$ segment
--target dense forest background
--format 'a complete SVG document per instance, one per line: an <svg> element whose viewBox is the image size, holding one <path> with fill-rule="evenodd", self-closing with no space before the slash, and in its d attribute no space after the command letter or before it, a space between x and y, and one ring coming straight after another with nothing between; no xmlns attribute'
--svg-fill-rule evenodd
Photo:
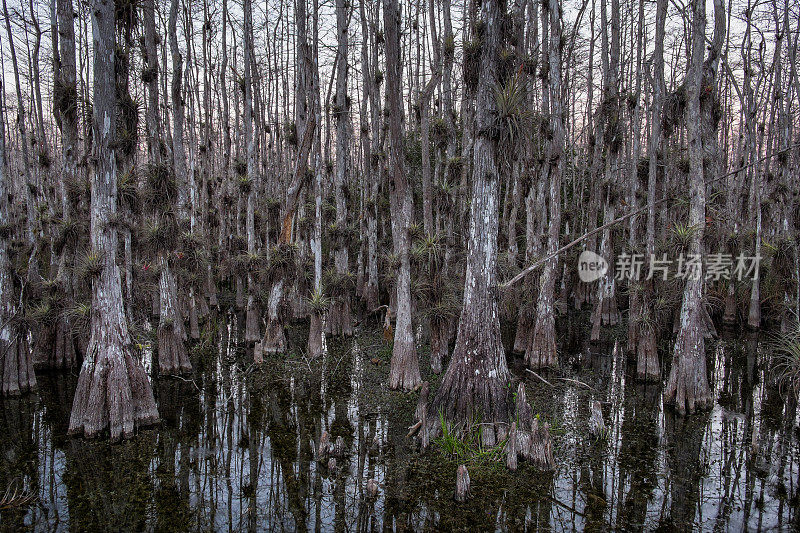
<svg viewBox="0 0 800 533"><path fill-rule="evenodd" d="M422 385L417 349L430 347L432 373L445 372L439 388L417 408L424 442L441 432L439 413L464 432L478 419L490 422L480 437L491 446L518 430L537 442L538 426L522 396L511 397L507 352L520 354L531 371L557 366L560 317L595 341L620 334L643 382L665 380L665 400L683 414L711 406L704 344L722 325L795 331L800 293L797 233L800 79L796 61L800 13L788 0L707 2L590 0L355 1L120 0L3 2L2 169L0 176L0 286L3 395L19 394L36 387L35 372L82 367L69 423L71 433L121 437L159 418L140 353L152 349L156 375L192 372L188 346L201 337L206 319L216 312L241 312L254 363L288 350L286 328L303 319L310 323L305 352L311 359L326 351L326 337L351 335L357 323L380 322L393 351L388 386L413 391ZM679 257L704 257L697 276L645 276L654 256L677 262ZM580 250L596 251L611 265L594 284L578 279ZM646 257L641 277L616 277L615 264L634 253ZM800 365L796 356L785 361L776 380L794 386ZM757 271L736 271L745 257L760 257ZM729 268L719 276L710 271L711 254Z"/></svg>

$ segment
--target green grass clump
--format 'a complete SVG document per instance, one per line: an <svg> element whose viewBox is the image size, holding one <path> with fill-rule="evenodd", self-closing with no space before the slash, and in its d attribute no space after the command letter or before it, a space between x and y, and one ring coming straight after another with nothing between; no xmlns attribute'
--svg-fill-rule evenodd
<svg viewBox="0 0 800 533"><path fill-rule="evenodd" d="M482 445L481 425L479 424L466 428L461 435L447 423L441 410L439 416L441 428L441 436L435 439L434 442L445 456L452 458L461 464L483 465L502 464L504 459L505 440L494 446L486 446Z"/></svg>

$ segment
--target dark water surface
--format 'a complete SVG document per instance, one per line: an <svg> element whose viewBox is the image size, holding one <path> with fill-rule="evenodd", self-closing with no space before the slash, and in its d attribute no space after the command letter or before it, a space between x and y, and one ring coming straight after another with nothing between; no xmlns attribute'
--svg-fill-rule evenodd
<svg viewBox="0 0 800 533"><path fill-rule="evenodd" d="M0 510L0 530L212 531L315 530L351 531L456 529L489 530L793 530L797 520L799 466L796 410L764 383L770 353L753 338L711 342L709 356L716 402L712 411L686 418L677 417L662 405L661 386L640 386L631 379L623 354L612 346L583 354L583 371L547 374L550 387L513 364L516 378L525 378L534 410L552 424L557 470L546 474L523 464L516 474L481 458L465 458L472 478L472 500L458 505L452 499L458 458L446 456L436 444L423 454L406 437L418 395L389 392L385 386L390 350L376 329L361 329L351 342L329 341L329 354L310 362L301 355L269 359L262 367L254 367L246 350L235 341L241 336L232 320L193 349L194 375L189 379L164 378L154 382L162 425L118 446L65 437L76 376L40 376L38 395L0 402L0 492L13 481L36 497L22 508ZM314 461L314 451L322 430L345 439L346 452L334 472ZM608 434L603 440L587 434L590 401L601 400ZM374 478L380 487L377 499L368 498L366 484ZM304 330L293 331L294 345L302 345ZM422 354L421 366L427 370L427 356Z"/></svg>

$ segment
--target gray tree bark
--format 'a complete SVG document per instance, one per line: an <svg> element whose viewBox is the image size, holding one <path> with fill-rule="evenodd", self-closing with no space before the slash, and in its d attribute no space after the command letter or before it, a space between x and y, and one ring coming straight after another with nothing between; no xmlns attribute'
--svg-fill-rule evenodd
<svg viewBox="0 0 800 533"><path fill-rule="evenodd" d="M483 30L476 97L475 133L472 185L472 202L470 220L464 297L453 355L428 413L441 413L456 432L461 434L475 423L483 423L481 435L484 445L490 446L504 439L509 418L508 387L510 376L501 339L498 305L497 262L499 218L498 213L499 180L497 139L491 134L497 112L495 88L500 82L498 59L505 42L502 18L506 2L495 0L486 0L481 5L480 19ZM427 423L431 438L441 429L439 419Z"/></svg>
<svg viewBox="0 0 800 533"><path fill-rule="evenodd" d="M117 188L115 154L115 129L117 108L114 77L116 39L114 13L114 3L110 0L96 0L92 8L94 51L93 135L96 161L91 183L91 233L92 253L96 254L100 267L92 282L92 302L91 335L87 352L81 369L69 424L69 433L94 437L108 429L112 440L133 436L135 428L157 422L158 415L150 383L141 363L135 355L124 311L119 267L116 262L118 239L115 227L110 222L117 209Z"/></svg>
<svg viewBox="0 0 800 533"><path fill-rule="evenodd" d="M389 155L388 164L390 179L390 204L392 220L392 234L394 250L400 261L396 282L397 307L393 349L390 368L389 385L391 389L411 390L421 383L421 378L416 350L411 313L411 280L409 250L411 245L408 230L412 212L412 201L405 171L402 130L400 42L400 14L397 0L383 0L383 7L386 47L386 56L387 86L386 90L389 119Z"/></svg>

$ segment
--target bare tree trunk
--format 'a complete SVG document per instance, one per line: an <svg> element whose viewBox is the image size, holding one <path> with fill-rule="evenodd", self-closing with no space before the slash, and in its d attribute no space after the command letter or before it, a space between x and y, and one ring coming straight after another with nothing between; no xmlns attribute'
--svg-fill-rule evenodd
<svg viewBox="0 0 800 533"><path fill-rule="evenodd" d="M712 397L707 377L704 332L704 282L702 268L698 276L690 276L686 283L680 317L680 328L674 347L672 365L664 397L666 403L673 404L680 414L692 413L711 406ZM693 230L688 253L700 255L703 251L703 237L705 229L705 195L704 152L702 135L701 92L703 87L715 87L715 65L710 72L705 71L703 60L705 44L705 0L693 0L692 50L690 69L687 79L687 109L686 116L689 146L690 184L690 210L689 223ZM722 0L715 0L715 34L709 60L714 60L718 56L725 30L722 9ZM710 106L706 111L711 112Z"/></svg>
<svg viewBox="0 0 800 533"><path fill-rule="evenodd" d="M334 236L334 259L337 276L343 278L351 275L349 269L349 256L347 242L348 238L347 193L349 189L351 157L350 122L350 100L347 93L348 59L348 26L350 3L344 0L336 0L337 54L336 90L333 109L336 123L336 172L334 181L336 208L336 218L335 222L337 229ZM351 294L347 291L340 291L334 298L327 322L328 334L352 336L352 323L350 306Z"/></svg>
<svg viewBox="0 0 800 533"><path fill-rule="evenodd" d="M561 86L561 25L558 4L551 0L549 4L550 40L548 51L548 70L546 79L549 83L550 119L553 130L553 136L547 151L550 182L548 253L552 253L559 248L559 238L561 227L561 176L564 164L562 157L565 136L563 122L563 98ZM558 270L558 258L553 258L545 264L541 277L536 313L536 320L525 356L526 363L533 369L555 366L557 362L557 351L555 330L554 303L555 280Z"/></svg>
<svg viewBox="0 0 800 533"><path fill-rule="evenodd" d="M380 181L380 167L377 150L373 151L373 147L377 148L380 141L380 113L378 109L379 87L374 78L377 68L377 60L373 63L370 58L369 51L370 46L377 52L377 45L372 42L364 7L364 0L359 0L359 8L362 30L362 79L363 89L361 115L362 149L364 156L364 169L366 173L366 203L365 208L367 248L366 253L366 278L362 296L369 312L379 307L378 278L378 243L377 202L378 188Z"/></svg>
<svg viewBox="0 0 800 533"><path fill-rule="evenodd" d="M411 220L412 202L405 172L402 129L400 42L400 14L397 0L383 0L383 7L386 41L387 101L389 120L389 145L390 201L394 250L400 261L396 282L397 303L395 332L389 379L389 388L394 389L411 390L421 383L421 378L416 350L411 313L411 283L409 251L410 247L408 228Z"/></svg>
<svg viewBox="0 0 800 533"><path fill-rule="evenodd" d="M158 257L160 272L159 288L160 294L159 300L158 353L160 371L166 374L192 371L185 344L186 338L182 315L178 305L178 298L176 282L170 266L167 251L160 251ZM144 69L141 76L148 90L148 104L146 112L148 154L150 162L150 172L160 172L163 164L161 126L159 107L159 87L158 83L159 67L157 52L157 43L160 38L157 34L155 23L155 0L145 0L143 6L143 21L145 33L145 46ZM159 212L161 203L154 205L154 217L173 217L174 215ZM163 172L172 180L171 171L164 167Z"/></svg>
<svg viewBox="0 0 800 533"><path fill-rule="evenodd" d="M26 392L36 387L36 380L27 342L27 330L19 326L18 315L20 311L14 289L14 282L9 259L9 247L11 235L7 232L0 232L0 396L13 396ZM8 200L8 191L6 163L4 106L0 106L0 226L9 227L11 223ZM5 94L2 79L0 79L0 94Z"/></svg>
<svg viewBox="0 0 800 533"><path fill-rule="evenodd" d="M71 305L73 293L73 266L77 243L73 229L77 226L72 197L67 191L78 189L80 182L78 171L78 132L75 39L72 0L58 0L56 9L57 19L53 24L53 61L54 65L53 112L61 132L62 167L59 182L59 190L62 219L54 249L58 256L56 278L61 294L65 301L64 307ZM63 369L72 368L78 364L77 356L69 314L61 312L52 326L46 326L40 330L36 340L35 363L38 369Z"/></svg>
<svg viewBox="0 0 800 533"><path fill-rule="evenodd" d="M33 249L28 262L28 281L40 282L40 277L37 259L35 236L35 222L37 218L36 213L35 200L32 192L35 188L31 178L31 161L29 155L29 149L27 131L25 121L25 108L21 85L15 45L13 39L9 12L5 0L3 0L3 10L11 55L17 98L17 116L16 120L22 154L22 174L25 181L23 190L25 195L26 215L26 238Z"/></svg>
<svg viewBox="0 0 800 533"><path fill-rule="evenodd" d="M172 146L173 158L173 166L178 194L177 199L178 214L183 222L189 219L189 198L186 167L186 155L184 141L184 124L185 116L182 86L183 74L183 58L180 52L177 37L177 20L179 5L179 0L171 0L168 24L169 42L172 61L172 78L171 87L173 130Z"/></svg>
<svg viewBox="0 0 800 533"><path fill-rule="evenodd" d="M643 0L639 0L638 5L639 22L637 27L636 40L635 97L635 106L632 133L632 145L628 168L628 203L631 209L637 209L637 194L639 186L638 166L641 154L641 132L643 119L644 105L642 94L642 81L643 55L645 54L644 29L645 20ZM635 354L638 346L641 320L642 285L639 280L630 280L628 284L629 292L628 332L627 347L627 354ZM639 216L630 217L628 243L629 253L635 253L639 237Z"/></svg>
<svg viewBox="0 0 800 533"><path fill-rule="evenodd" d="M246 199L246 219L247 253L250 258L255 258L258 253L256 239L255 216L256 174L256 136L254 132L253 86L254 54L252 10L252 0L244 0L243 6L244 18L244 139L246 150L246 178L249 182ZM260 338L260 319L258 305L256 301L256 284L255 275L252 269L248 269L247 280L247 296L245 338L246 342L257 342Z"/></svg>
<svg viewBox="0 0 800 533"><path fill-rule="evenodd" d="M491 446L504 439L509 418L508 391L510 376L501 339L498 305L497 278L497 252L499 179L497 142L490 132L497 109L495 87L501 83L498 61L500 51L505 43L502 19L506 2L495 0L485 0L481 7L481 24L485 31L482 35L476 100L474 160L472 182L472 203L469 230L469 241L463 303L454 351L441 385L428 412L441 414L460 434L476 423L483 423L481 435L484 445ZM439 419L430 421L426 429L432 438L441 429Z"/></svg>
<svg viewBox="0 0 800 533"><path fill-rule="evenodd" d="M743 63L744 77L743 81L745 128L745 144L744 149L747 154L748 168L746 172L750 182L750 202L748 210L751 225L755 232L754 237L754 256L760 258L762 233L762 221L761 198L762 192L761 173L757 164L758 157L756 127L758 109L752 85L752 76L753 70L751 54L752 12L752 3L748 1L746 21L746 28L743 46ZM759 329L761 321L760 294L760 280L755 276L752 281L748 312L748 326L753 329Z"/></svg>
<svg viewBox="0 0 800 533"><path fill-rule="evenodd" d="M120 272L116 262L118 241L116 229L110 222L117 209L117 188L115 154L116 97L114 80L116 36L115 32L114 3L109 0L95 0L92 11L95 56L94 62L93 136L96 161L91 190L91 233L92 249L97 258L99 267L92 282L92 303L91 334L88 350L81 369L69 424L69 433L94 437L108 428L112 440L133 436L135 428L157 422L158 415L151 387L141 362L135 357L123 306Z"/></svg>
<svg viewBox="0 0 800 533"><path fill-rule="evenodd" d="M659 147L661 143L661 132L664 86L664 43L667 0L658 0L656 10L655 50L653 56L653 98L650 125L651 130L648 167L648 205L646 245L647 258L652 258L655 253L655 201L657 186L659 159ZM657 350L653 279L647 281L641 295L641 317L638 336L637 351L637 378L646 381L656 381L660 379L660 368Z"/></svg>

